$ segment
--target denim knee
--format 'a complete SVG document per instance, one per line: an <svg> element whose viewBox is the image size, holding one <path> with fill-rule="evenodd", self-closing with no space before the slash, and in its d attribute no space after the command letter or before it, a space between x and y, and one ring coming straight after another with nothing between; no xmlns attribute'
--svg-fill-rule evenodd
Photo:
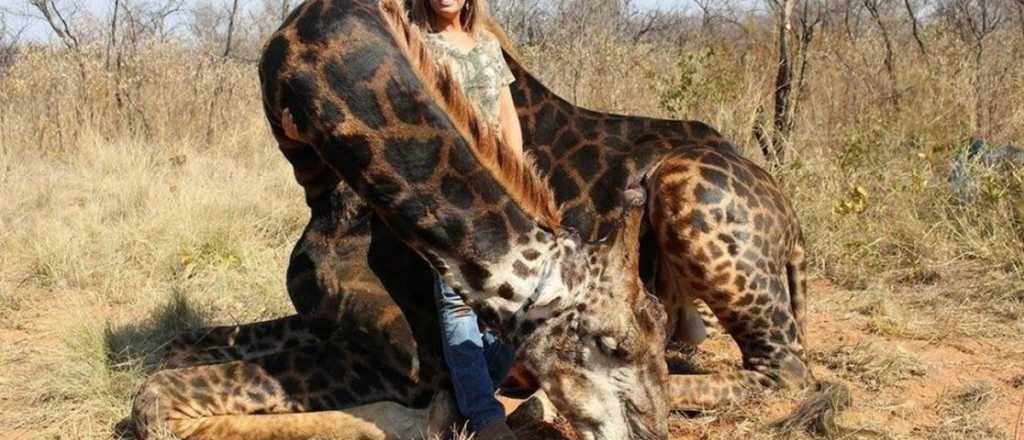
<svg viewBox="0 0 1024 440"><path fill-rule="evenodd" d="M445 343L449 346L459 346L467 341L480 348L484 347L482 336L478 326L476 313L465 303L462 298L457 294L438 276L436 280L435 293L440 323L445 337Z"/></svg>
<svg viewBox="0 0 1024 440"><path fill-rule="evenodd" d="M484 355L487 362L488 372L492 381L496 387L500 385L507 376L513 365L516 358L516 352L514 348L500 341L492 331L483 332L482 338L484 349Z"/></svg>
<svg viewBox="0 0 1024 440"><path fill-rule="evenodd" d="M439 318L443 333L442 347L460 413L469 420L472 428L476 430L493 421L504 417L504 408L494 397L495 386L492 377L508 373L500 371L502 367L492 368L492 359L501 350L484 344L484 338L479 329L476 315L453 290L438 277L435 289ZM493 334L487 339L494 341Z"/></svg>

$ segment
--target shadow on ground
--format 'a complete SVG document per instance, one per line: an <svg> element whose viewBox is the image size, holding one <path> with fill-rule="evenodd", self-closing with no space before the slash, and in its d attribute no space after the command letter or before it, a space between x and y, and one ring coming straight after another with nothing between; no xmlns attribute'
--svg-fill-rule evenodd
<svg viewBox="0 0 1024 440"><path fill-rule="evenodd" d="M175 335L185 330L207 326L209 321L208 313L191 301L182 289L174 289L166 302L153 310L146 319L116 327L108 326L105 330L103 336L108 368L112 371L129 371L142 377L147 377L158 369L167 345ZM129 416L115 423L112 429L116 438L129 439L136 438L132 421Z"/></svg>

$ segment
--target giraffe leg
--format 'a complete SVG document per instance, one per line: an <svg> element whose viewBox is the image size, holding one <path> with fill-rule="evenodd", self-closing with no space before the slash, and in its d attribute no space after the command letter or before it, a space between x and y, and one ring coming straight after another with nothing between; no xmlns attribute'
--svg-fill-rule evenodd
<svg viewBox="0 0 1024 440"><path fill-rule="evenodd" d="M679 410L695 410L713 408L741 399L747 393L763 389L791 386L804 387L810 379L809 370L803 358L803 348L796 335L796 320L788 303L780 304L773 299L789 296L787 292L779 290L784 284L776 277L767 277L765 289L753 288L738 289L730 292L725 286L694 291L699 298L707 303L719 321L737 343L743 355L744 371L691 376L672 375L670 379L670 397L672 408ZM754 307L737 307L747 302Z"/></svg>
<svg viewBox="0 0 1024 440"><path fill-rule="evenodd" d="M256 323L196 329L180 333L169 343L163 364L163 368L176 368L241 360L300 346L317 343L345 324L343 318L353 318L348 306L349 301L379 307L388 294L366 264L351 264L366 260L366 249L369 244L369 233L362 219L363 209L354 193L344 187L337 187L334 191L317 202L318 207L293 249L287 272L287 290L297 315Z"/></svg>
<svg viewBox="0 0 1024 440"><path fill-rule="evenodd" d="M665 160L650 180L652 198L648 209L658 244L658 295L668 304L692 305L692 297L703 301L738 345L743 359L743 371L691 376L672 376L670 380L670 400L673 408L690 410L711 408L735 401L745 394L771 388L802 387L813 381L804 358L802 323L803 295L802 278L795 268L800 265L802 244L795 216L770 176L742 157L707 149L694 148L676 153ZM677 329L684 340L693 335Z"/></svg>
<svg viewBox="0 0 1024 440"><path fill-rule="evenodd" d="M679 285L679 279L674 274L673 270L664 258L659 258L656 274L655 292L672 292L667 295L661 295L668 316L667 329L666 333L669 339L681 342L693 346L699 345L707 336L707 331L703 318L694 303L695 299L687 288Z"/></svg>
<svg viewBox="0 0 1024 440"><path fill-rule="evenodd" d="M673 411L702 411L722 407L742 400L752 391L771 387L772 383L766 376L758 372L750 371L736 371L702 375L684 375L674 374L669 376L668 388L669 404Z"/></svg>
<svg viewBox="0 0 1024 440"><path fill-rule="evenodd" d="M304 318L298 314L285 317L256 323L195 329L182 332L170 341L161 367L165 369L171 369L228 362L246 359L301 346L315 344L321 341L309 329Z"/></svg>
<svg viewBox="0 0 1024 440"><path fill-rule="evenodd" d="M286 414L216 416L205 418L193 425L184 427L188 435L181 438L191 440L304 440L308 439L367 440L405 440L421 438L429 431L426 409L412 409L393 402L380 402L342 410Z"/></svg>
<svg viewBox="0 0 1024 440"><path fill-rule="evenodd" d="M413 410L398 404L409 403L392 389L414 390L420 387L403 371L388 371L371 347L379 342L367 334L354 334L347 337L239 361L159 371L143 384L133 402L133 416L140 438L150 438L161 432L169 432L182 439L205 438L358 438L376 439L404 438L412 430L426 430L427 416L426 410ZM345 409L371 403L375 405L359 409ZM400 403L381 403L390 400Z"/></svg>

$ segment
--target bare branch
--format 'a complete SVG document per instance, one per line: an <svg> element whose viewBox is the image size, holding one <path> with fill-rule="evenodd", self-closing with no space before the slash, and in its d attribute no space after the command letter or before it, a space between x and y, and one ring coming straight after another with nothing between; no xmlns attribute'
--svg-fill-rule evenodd
<svg viewBox="0 0 1024 440"><path fill-rule="evenodd" d="M917 46L921 54L927 58L928 54L925 44L919 32L919 24L916 12L914 10L911 4L911 0L904 0L904 5L911 23L912 30L912 34L917 44Z"/></svg>
<svg viewBox="0 0 1024 440"><path fill-rule="evenodd" d="M813 40L817 27L822 23L824 14L824 6L817 2L812 2L815 4L813 16L812 17L811 8L812 0L804 0L802 6L800 15L798 19L800 26L798 37L799 42L798 53L800 66L798 72L798 77L796 83L796 95L793 100L790 110L793 115L795 115L801 99L805 94L806 89L810 47Z"/></svg>
<svg viewBox="0 0 1024 440"><path fill-rule="evenodd" d="M79 47L79 41L70 28L68 22L52 0L28 0L29 4L36 8L42 15L43 19L48 23L51 28L68 48L77 50Z"/></svg>
<svg viewBox="0 0 1024 440"><path fill-rule="evenodd" d="M290 0L281 0L280 17L280 21L284 21L286 18L288 13L291 9L291 5Z"/></svg>
<svg viewBox="0 0 1024 440"><path fill-rule="evenodd" d="M1024 0L1017 0L1017 5L1018 23L1021 29L1022 37L1024 37Z"/></svg>
<svg viewBox="0 0 1024 440"><path fill-rule="evenodd" d="M11 30L8 26L6 13L0 9L0 75L13 64L15 58L18 52L18 47L21 38L28 26L23 24L18 30Z"/></svg>
<svg viewBox="0 0 1024 440"><path fill-rule="evenodd" d="M116 43L117 25L118 15L120 8L120 0L114 0L108 43L105 56L105 68L109 70L110 66L111 52Z"/></svg>
<svg viewBox="0 0 1024 440"><path fill-rule="evenodd" d="M693 2L701 12L701 28L702 32L710 31L717 14L715 11L713 6L714 0L694 0Z"/></svg>
<svg viewBox="0 0 1024 440"><path fill-rule="evenodd" d="M895 49L889 31L882 18L881 5L881 0L862 0L863 5L877 25L882 36L885 47L885 56L883 60L884 67L888 75L891 89L891 93L890 98L894 105L898 103L897 77L895 71Z"/></svg>
<svg viewBox="0 0 1024 440"><path fill-rule="evenodd" d="M642 14L637 14L643 17L634 17L630 19L637 24L632 32L633 34L632 40L635 44L647 35L653 33L659 33L667 30L671 27L671 23L658 11L649 11Z"/></svg>
<svg viewBox="0 0 1024 440"><path fill-rule="evenodd" d="M232 46L232 41L238 9L238 0L232 0L232 5L228 20L228 25L226 37L225 48L222 57L227 58L230 54Z"/></svg>
<svg viewBox="0 0 1024 440"><path fill-rule="evenodd" d="M779 10L778 27L778 66L775 84L774 121L774 130L772 155L766 159L775 163L783 163L785 154L785 145L792 126L792 115L790 111L790 96L793 73L789 43L789 37L792 31L792 15L796 0L784 0Z"/></svg>
<svg viewBox="0 0 1024 440"><path fill-rule="evenodd" d="M968 31L975 44L979 44L1000 28L1008 19L1005 3L995 0L950 0L945 6L943 15L962 33L964 30Z"/></svg>

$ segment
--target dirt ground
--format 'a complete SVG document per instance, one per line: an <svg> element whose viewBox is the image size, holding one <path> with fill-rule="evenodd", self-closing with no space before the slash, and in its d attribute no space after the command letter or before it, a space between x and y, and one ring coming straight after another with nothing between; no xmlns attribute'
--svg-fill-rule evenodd
<svg viewBox="0 0 1024 440"><path fill-rule="evenodd" d="M840 438L907 439L1024 439L1024 341L1011 335L985 337L957 335L954 330L944 334L933 327L929 333L898 332L879 324L872 307L858 307L860 292L840 289L823 280L817 280L809 286L813 297L809 319L808 337L815 376L820 380L846 384L853 394L853 405L839 417ZM794 392L780 392L756 398L736 407L699 415L674 415L670 423L673 439L734 439L802 437L807 434L782 434L766 428L770 423L790 413L805 396ZM739 352L725 334L716 333L703 345L693 361L709 371L737 368ZM922 322L922 329L933 323L924 311L911 318ZM508 398L506 405L511 412L520 401Z"/></svg>
<svg viewBox="0 0 1024 440"><path fill-rule="evenodd" d="M941 329L930 328L928 332L898 331L881 326L872 306L862 307L858 298L863 292L842 290L820 280L810 284L811 305L808 316L809 345L815 376L820 380L844 383L850 387L854 404L838 420L847 432L844 438L943 439L1024 439L1024 341L1011 335L983 337L941 333ZM722 438L757 438L770 435L764 428L767 423L787 414L803 396L791 393L775 393L736 408L694 417L675 417L671 424L675 438L717 439ZM717 335L702 347L707 369L734 368L739 354L727 336ZM930 321L926 309L902 315L916 321Z"/></svg>
<svg viewBox="0 0 1024 440"><path fill-rule="evenodd" d="M854 405L839 418L845 438L933 439L1024 439L1024 343L1014 331L990 332L988 336L965 336L954 330L945 336L925 307L903 315L909 322L886 322L886 313L881 318L871 300L865 308L865 292L840 289L824 281L812 281L808 333L815 374L819 379L847 384L853 393ZM51 294L41 295L21 305L0 324L0 438L109 438L128 437L122 412L115 411L110 418L92 416L95 420L83 423L75 415L76 402L67 402L59 387L47 381L49 355L58 350L66 350L67 338L51 330L67 313L118 316L118 309L92 310L77 308L65 298ZM735 407L698 415L674 415L670 423L673 439L725 439L800 438L803 434L778 434L766 427L770 422L790 412L803 396L796 392L780 392L758 397ZM728 337L716 333L704 345L694 361L707 370L735 368L739 358ZM110 406L127 408L131 382L127 381ZM75 419L75 430L55 429L53 423ZM68 411L55 417L49 410ZM110 399L106 394L98 393L96 399ZM87 397L82 407L104 402L89 402ZM116 365L110 367L111 375L117 375ZM900 291L889 291L888 295L897 296ZM509 400L510 410L518 402Z"/></svg>

